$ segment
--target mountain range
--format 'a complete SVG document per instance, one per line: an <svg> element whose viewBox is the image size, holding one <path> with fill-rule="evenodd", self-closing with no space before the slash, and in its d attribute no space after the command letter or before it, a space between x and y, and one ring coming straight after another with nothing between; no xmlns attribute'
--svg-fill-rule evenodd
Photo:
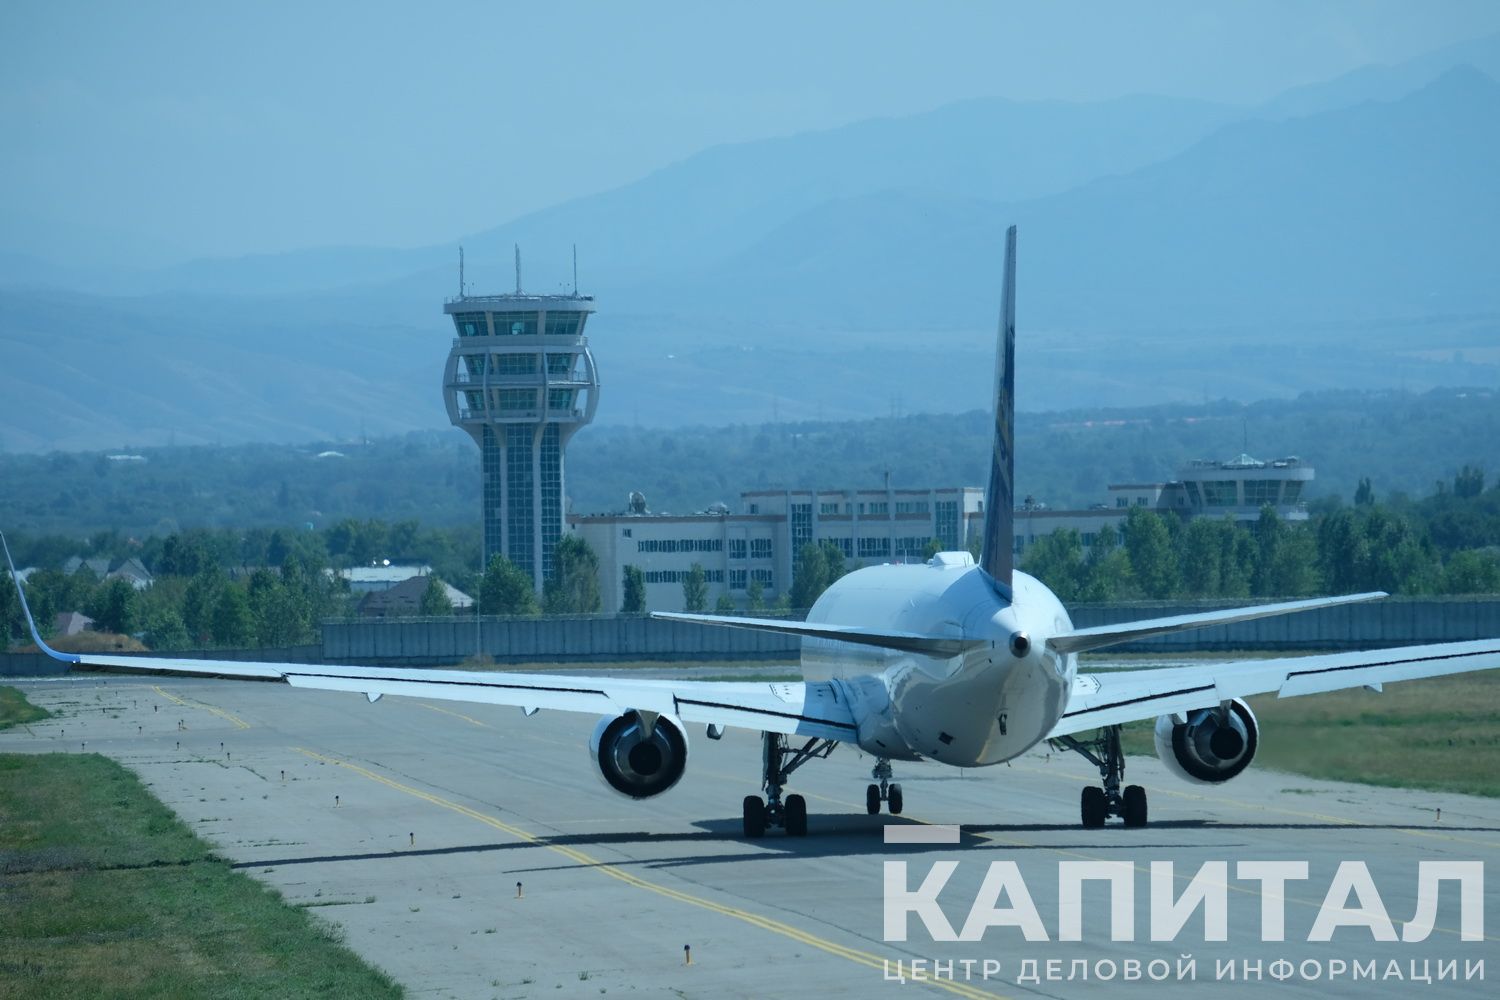
<svg viewBox="0 0 1500 1000"><path fill-rule="evenodd" d="M314 439L442 426L438 380L450 333L440 302L457 291L457 249L464 246L472 292L509 290L513 244L522 245L524 287L541 293L571 287L571 245L579 245L581 290L598 296L589 334L605 380L599 422L665 426L969 409L988 398L1003 226L1020 224L1021 406L1035 409L1227 397L1249 400L1328 387L1500 385L1500 254L1491 235L1500 216L1500 35L1391 67L1373 67L1248 108L1146 96L1089 104L971 100L907 118L873 120L815 133L713 148L613 191L582 198L435 246L408 249L338 248L73 275L21 253L0 254L0 449L30 451L144 444Z"/></svg>

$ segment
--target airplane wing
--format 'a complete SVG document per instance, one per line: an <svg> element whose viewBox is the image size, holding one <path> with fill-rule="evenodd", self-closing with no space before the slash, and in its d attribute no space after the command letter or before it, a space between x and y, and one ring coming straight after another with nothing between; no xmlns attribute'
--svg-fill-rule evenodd
<svg viewBox="0 0 1500 1000"><path fill-rule="evenodd" d="M1384 592L1370 592L1343 596L1318 598L1273 604L1233 608L1220 611L1136 621L1078 629L1054 635L1047 639L1047 646L1060 653L1082 652L1158 635L1228 624L1353 603L1370 601L1390 596Z"/></svg>
<svg viewBox="0 0 1500 1000"><path fill-rule="evenodd" d="M615 716L634 710L675 716L685 723L715 724L759 731L849 741L858 734L847 694L838 682L804 683L678 681L565 675L204 660L59 652L43 642L25 600L24 589L17 583L22 609L37 647L52 658L81 668L117 672L278 682L301 688L364 693L372 702L387 695L517 706L529 713L540 708ZM14 576L7 545L5 557Z"/></svg>
<svg viewBox="0 0 1500 1000"><path fill-rule="evenodd" d="M984 645L984 641L950 636L932 635L896 630L879 630L862 627L788 620L664 612L652 612L651 618L714 626L764 631L830 640L944 657L955 656L967 650Z"/></svg>
<svg viewBox="0 0 1500 1000"><path fill-rule="evenodd" d="M1500 639L1495 639L1321 655L1205 664L1198 666L1078 674L1064 715L1048 736L1054 738L1102 727L1216 706L1227 700L1268 693L1291 697L1358 687L1380 690L1382 684L1500 667Z"/></svg>

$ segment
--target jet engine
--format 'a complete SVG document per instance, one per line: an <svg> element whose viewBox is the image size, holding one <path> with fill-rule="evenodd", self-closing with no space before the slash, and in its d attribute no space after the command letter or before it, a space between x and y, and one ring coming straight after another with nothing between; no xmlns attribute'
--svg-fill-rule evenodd
<svg viewBox="0 0 1500 1000"><path fill-rule="evenodd" d="M1258 724L1252 711L1244 701L1235 698L1224 707L1195 710L1186 714L1186 723L1178 723L1175 716L1160 716L1155 725L1155 744L1158 757L1177 776L1196 783L1221 783L1236 777L1248 767L1256 752L1258 741Z"/></svg>
<svg viewBox="0 0 1500 1000"><path fill-rule="evenodd" d="M631 711L617 717L607 716L599 720L590 739L590 754L605 784L617 793L636 799L645 799L662 793L673 787L684 773L688 754L687 738L681 722L671 717L648 712Z"/></svg>

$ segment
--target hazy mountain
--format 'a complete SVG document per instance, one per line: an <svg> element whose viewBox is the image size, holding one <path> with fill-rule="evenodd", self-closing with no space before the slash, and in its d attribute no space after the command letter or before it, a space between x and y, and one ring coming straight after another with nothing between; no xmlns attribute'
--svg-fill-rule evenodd
<svg viewBox="0 0 1500 1000"><path fill-rule="evenodd" d="M1206 105L1146 98L1087 105L976 102L809 135L713 149L626 187L547 210L465 239L476 291L508 288L513 240L526 246L526 288L544 292L571 280L567 242L580 242L583 290L598 293L600 310L590 328L606 387L600 422L659 424L857 417L984 405L989 387L1003 225L1022 224L1023 408L1228 397L1251 399L1318 388L1500 383L1498 253L1489 234L1499 216L1500 84L1473 69L1458 69L1395 101L1366 101L1316 114L1280 119ZM456 244L415 250L330 250L183 265L139 285L180 290L125 298L12 286L0 295L0 448L15 450L183 441L295 440L443 425L437 383L449 333L440 302L456 291ZM33 285L47 280L44 261L13 261ZM1360 81L1345 80L1318 100L1362 94Z"/></svg>

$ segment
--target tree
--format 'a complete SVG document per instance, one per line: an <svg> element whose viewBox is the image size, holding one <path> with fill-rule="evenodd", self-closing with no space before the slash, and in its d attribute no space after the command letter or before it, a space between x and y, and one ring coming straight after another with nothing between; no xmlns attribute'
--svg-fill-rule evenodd
<svg viewBox="0 0 1500 1000"><path fill-rule="evenodd" d="M684 610L688 612L701 612L706 609L707 597L706 573L701 565L695 562L691 566L689 571L684 577L682 582L684 603Z"/></svg>
<svg viewBox="0 0 1500 1000"><path fill-rule="evenodd" d="M216 567L199 572L191 579L184 594L181 615L184 624L194 644L204 646L214 641L214 613L221 591L227 585L223 575Z"/></svg>
<svg viewBox="0 0 1500 1000"><path fill-rule="evenodd" d="M1455 477L1453 494L1458 498L1470 498L1479 496L1484 491L1485 477L1483 469L1465 464Z"/></svg>
<svg viewBox="0 0 1500 1000"><path fill-rule="evenodd" d="M644 572L639 567L632 565L625 565L623 572L623 604L621 609L623 613L634 614L644 613L646 609L646 593Z"/></svg>
<svg viewBox="0 0 1500 1000"><path fill-rule="evenodd" d="M419 603L418 614L427 617L448 617L454 614L454 606L441 579L435 575L430 575Z"/></svg>
<svg viewBox="0 0 1500 1000"><path fill-rule="evenodd" d="M549 614L591 614L600 612L601 602L598 580L598 556L584 539L576 535L569 534L560 538L554 552L552 577L544 587L545 610Z"/></svg>
<svg viewBox="0 0 1500 1000"><path fill-rule="evenodd" d="M491 559L486 569L480 589L480 613L492 615L535 615L540 613L531 577L518 568L501 554L496 554Z"/></svg>
<svg viewBox="0 0 1500 1000"><path fill-rule="evenodd" d="M1079 532L1073 529L1059 529L1039 538L1025 553L1021 569L1045 583L1064 604L1078 599L1082 589L1084 570L1083 551Z"/></svg>
<svg viewBox="0 0 1500 1000"><path fill-rule="evenodd" d="M24 637L24 620L17 594L16 586L7 569L0 579L0 651L7 649L13 641Z"/></svg>
<svg viewBox="0 0 1500 1000"><path fill-rule="evenodd" d="M1354 506L1372 506L1375 502L1375 498L1371 480L1366 477L1360 479L1354 496Z"/></svg>
<svg viewBox="0 0 1500 1000"><path fill-rule="evenodd" d="M789 599L792 606L799 608L810 608L828 585L828 569L826 557L823 547L813 543L806 543L800 551L793 572L793 581Z"/></svg>
<svg viewBox="0 0 1500 1000"><path fill-rule="evenodd" d="M1097 533L1086 557L1083 588L1080 596L1081 600L1091 602L1105 602L1119 599L1127 593L1132 585L1131 571L1128 556L1120 544L1120 537L1113 525L1104 524Z"/></svg>
<svg viewBox="0 0 1500 1000"><path fill-rule="evenodd" d="M752 575L747 585L747 609L753 612L765 610L764 591L764 585L758 577Z"/></svg>
<svg viewBox="0 0 1500 1000"><path fill-rule="evenodd" d="M1146 596L1153 599L1164 599L1174 594L1178 584L1178 563L1167 526L1161 515L1142 507L1130 507L1123 527L1124 545L1130 561L1132 574Z"/></svg>
<svg viewBox="0 0 1500 1000"><path fill-rule="evenodd" d="M733 599L726 593L721 593L718 598L715 605L715 613L725 615L732 614L735 610L735 605Z"/></svg>
<svg viewBox="0 0 1500 1000"><path fill-rule="evenodd" d="M171 607L157 606L148 610L143 617L144 640L151 649L158 651L184 650L190 647L190 636L179 614Z"/></svg>
<svg viewBox="0 0 1500 1000"><path fill-rule="evenodd" d="M227 585L222 588L213 607L212 616L213 639L218 645L243 648L255 645L255 622L252 610L244 592L241 588L233 585Z"/></svg>
<svg viewBox="0 0 1500 1000"><path fill-rule="evenodd" d="M1492 551L1468 551L1454 553L1444 568L1441 592L1448 594L1500 594L1500 556Z"/></svg>
<svg viewBox="0 0 1500 1000"><path fill-rule="evenodd" d="M932 538L926 544L923 549L922 557L924 562L930 560L937 554L943 550L943 544L938 538Z"/></svg>
<svg viewBox="0 0 1500 1000"><path fill-rule="evenodd" d="M85 610L89 617L94 619L99 630L127 635L133 632L136 626L136 590L127 580L116 578L106 582L97 588Z"/></svg>

